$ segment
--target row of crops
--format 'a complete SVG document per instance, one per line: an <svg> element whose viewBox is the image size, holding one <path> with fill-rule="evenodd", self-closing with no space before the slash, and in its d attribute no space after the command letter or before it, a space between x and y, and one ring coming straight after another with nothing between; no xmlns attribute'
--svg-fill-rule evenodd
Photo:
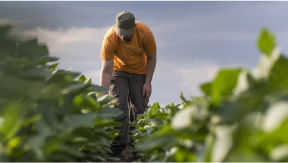
<svg viewBox="0 0 288 163"><path fill-rule="evenodd" d="M275 41L275 37L267 30L263 28L257 42L259 50L263 53L256 68L252 71L242 68L236 68L220 69L212 81L204 83L200 86L204 96L187 99L181 94L182 104L176 105L172 104L165 107L161 107L156 103L143 115L139 117L133 124L136 129L132 134L135 141L135 151L139 152L139 161L165 161L174 162L183 161L218 162L227 161L231 162L240 161L264 162L273 161L288 161L288 155L288 58L281 54Z"/></svg>
<svg viewBox="0 0 288 163"><path fill-rule="evenodd" d="M10 35L11 27L7 26L1 26L0 29L0 161L15 161L19 162L24 161L106 161L113 158L109 158L110 145L117 132L114 128L119 124L114 120L120 113L118 110L114 109L109 105L110 97L106 96L101 96L100 92L107 91L102 88L93 84L80 73L59 69L57 69L57 58L49 56L47 47L38 43L37 39L24 40Z"/></svg>
<svg viewBox="0 0 288 163"><path fill-rule="evenodd" d="M198 161L202 162L219 161L288 161L288 137L286 133L288 126L288 59L281 54L273 36L269 31L263 28L257 42L259 49L263 54L255 70L251 71L244 68L219 69L213 81L201 84L203 96L186 98L181 94L182 103L177 105L173 103L164 107L155 102L144 114L139 116L132 124L134 129L131 134L134 141L133 151L138 153L138 161ZM116 129L120 124L115 121L121 113L110 103L111 97L100 94L106 90L96 85L79 73L61 69L57 69L57 58L50 56L46 46L38 43L37 39L24 40L10 35L11 26L0 26L0 161L110 161L118 158L113 158L109 155L110 151L109 147L114 137L118 134Z"/></svg>

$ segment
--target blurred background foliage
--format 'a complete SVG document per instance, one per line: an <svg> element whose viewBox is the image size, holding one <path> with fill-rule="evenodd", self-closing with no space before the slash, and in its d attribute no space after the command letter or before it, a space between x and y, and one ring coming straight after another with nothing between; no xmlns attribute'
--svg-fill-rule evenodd
<svg viewBox="0 0 288 163"><path fill-rule="evenodd" d="M181 94L182 103L177 105L172 104L162 108L157 102L143 115L139 117L133 124L136 129L131 135L135 140L135 147L134 151L138 152L138 161L147 161L192 162L196 161L205 162L234 162L249 161L253 162L284 161L288 161L288 137L287 133L288 125L288 61L287 57L280 53L280 49L275 42L275 36L266 29L262 29L259 37L257 41L257 45L262 55L256 68L250 71L245 68L226 68L220 69L212 81L201 84L200 87L204 95L200 97L192 97L188 100Z"/></svg>
<svg viewBox="0 0 288 163"><path fill-rule="evenodd" d="M18 38L10 34L12 27L2 25L0 28L0 161L106 161L113 158L109 158L109 147L111 142L117 133L114 128L119 125L114 119L121 113L116 109L112 109L110 103L111 97L107 96L101 96L101 92L106 90L96 85L92 84L90 79L79 73L56 68L58 58L49 56L48 48L44 45L39 43L37 39L32 39L26 40L22 38Z"/></svg>

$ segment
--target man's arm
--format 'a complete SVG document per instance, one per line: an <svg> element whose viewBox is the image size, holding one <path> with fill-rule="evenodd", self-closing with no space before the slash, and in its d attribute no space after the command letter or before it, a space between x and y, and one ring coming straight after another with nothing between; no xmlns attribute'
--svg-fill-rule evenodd
<svg viewBox="0 0 288 163"><path fill-rule="evenodd" d="M152 80L154 72L156 65L156 53L151 53L153 54L147 54L147 72L145 84L144 84L142 93L145 98L149 98L151 96L152 88Z"/></svg>
<svg viewBox="0 0 288 163"><path fill-rule="evenodd" d="M111 83L113 68L113 60L103 60L102 58L102 66L100 74L100 86L104 87L108 89Z"/></svg>

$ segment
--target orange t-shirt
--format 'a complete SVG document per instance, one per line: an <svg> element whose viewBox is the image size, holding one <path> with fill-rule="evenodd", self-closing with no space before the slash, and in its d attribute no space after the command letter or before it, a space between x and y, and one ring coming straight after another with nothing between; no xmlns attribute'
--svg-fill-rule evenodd
<svg viewBox="0 0 288 163"><path fill-rule="evenodd" d="M101 53L101 58L104 60L110 60L114 59L114 65L113 70L117 70L122 71L138 74L146 74L147 62L147 58L146 54L156 54L156 43L154 37L150 28L143 23L136 20L134 30L131 41L127 42L122 41L115 31L115 25L110 28L106 33L102 44Z"/></svg>

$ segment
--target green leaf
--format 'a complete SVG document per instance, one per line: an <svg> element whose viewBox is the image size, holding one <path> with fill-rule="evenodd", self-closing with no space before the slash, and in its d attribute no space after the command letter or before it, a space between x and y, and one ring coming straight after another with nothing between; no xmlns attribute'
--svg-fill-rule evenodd
<svg viewBox="0 0 288 163"><path fill-rule="evenodd" d="M283 89L288 90L288 71L287 67L288 63L288 59L286 57L282 56L280 56L273 66L269 75L269 79L273 82L274 85Z"/></svg>
<svg viewBox="0 0 288 163"><path fill-rule="evenodd" d="M64 131L69 132L70 132L79 127L87 125L91 125L94 121L96 118L96 113L90 113L86 114L78 114L70 115L65 117L63 122L64 128L63 126Z"/></svg>
<svg viewBox="0 0 288 163"><path fill-rule="evenodd" d="M167 134L165 135L152 135L150 136L146 139L141 141L139 145L139 149L147 150L150 149L156 148L163 145L163 144L167 144L166 145L173 142L175 139L176 138L172 135Z"/></svg>
<svg viewBox="0 0 288 163"><path fill-rule="evenodd" d="M52 70L50 71L55 71L57 67L59 64L60 63L57 63L53 64L49 66L48 67Z"/></svg>
<svg viewBox="0 0 288 163"><path fill-rule="evenodd" d="M268 56L271 56L273 50L275 46L275 38L273 34L268 31L268 30L264 28L264 29L261 30L261 33L258 39L258 42L257 42L259 50L264 54Z"/></svg>
<svg viewBox="0 0 288 163"><path fill-rule="evenodd" d="M174 155L176 163L177 162L196 162L197 160L196 161L197 156L196 153L191 152L189 149L183 148L177 148L178 150L177 149Z"/></svg>
<svg viewBox="0 0 288 163"><path fill-rule="evenodd" d="M49 82L54 82L60 84L58 83L65 82L73 82L75 78L79 76L80 74L80 73L68 71L60 69L53 73L53 76L50 78Z"/></svg>
<svg viewBox="0 0 288 163"><path fill-rule="evenodd" d="M28 97L34 99L39 99L39 89L40 91L43 87L44 83L39 81L30 80L17 77L4 76L6 77L2 79L0 79L0 95L9 99L12 100L12 98L21 97Z"/></svg>
<svg viewBox="0 0 288 163"><path fill-rule="evenodd" d="M223 69L219 71L216 77L213 82L212 89L212 99L214 103L214 104L218 105L223 97L231 95L237 83L239 74L240 74L241 70L242 69Z"/></svg>
<svg viewBox="0 0 288 163"><path fill-rule="evenodd" d="M98 110L96 115L98 119L114 118L122 114L122 111L118 109L114 109L110 108L109 109L107 108L103 108L99 110Z"/></svg>
<svg viewBox="0 0 288 163"><path fill-rule="evenodd" d="M51 71L47 68L32 68L34 69L30 69L22 73L22 77L32 78L39 79L46 81L48 81L52 76L52 75Z"/></svg>
<svg viewBox="0 0 288 163"><path fill-rule="evenodd" d="M7 66L14 66L18 69L22 69L21 70L23 69L26 70L23 68L32 68L33 66L33 69L35 65L32 61L25 57L19 57L15 58L10 58L5 61L9 61L7 62ZM9 72L9 69L8 70Z"/></svg>
<svg viewBox="0 0 288 163"><path fill-rule="evenodd" d="M104 105L104 104L108 104L113 98L113 97L108 95L107 93L106 95L104 95L98 98L98 102Z"/></svg>
<svg viewBox="0 0 288 163"><path fill-rule="evenodd" d="M41 113L43 121L45 121L46 124L51 128L55 130L58 128L59 128L59 122L54 111L53 112L52 107L50 104L44 103L46 104L41 104L39 107L39 112Z"/></svg>
<svg viewBox="0 0 288 163"><path fill-rule="evenodd" d="M40 58L37 63L38 64L44 65L48 62L53 62L58 60L59 58L58 57L44 56Z"/></svg>
<svg viewBox="0 0 288 163"><path fill-rule="evenodd" d="M1 109L5 110L4 113L2 111L3 116L1 117L3 118L2 121L3 121L0 127L0 133L6 136L4 137L7 139L8 139L12 138L17 132L20 128L24 119L24 115L25 111L21 105L19 104L11 104L9 105L3 109L3 108Z"/></svg>
<svg viewBox="0 0 288 163"><path fill-rule="evenodd" d="M273 51L270 57L265 55L261 56L261 57L256 68L252 71L253 78L257 80L262 79L267 79L269 75L271 72L272 67L274 66L276 61L278 60L280 56L280 52L278 47L276 46Z"/></svg>
<svg viewBox="0 0 288 163"><path fill-rule="evenodd" d="M87 107L91 109L89 110L96 110L100 108L99 104L100 105L101 104L97 103L97 101L95 99L90 96L83 95L79 95L75 97L73 101L73 104L78 107L82 107L82 108L86 106Z"/></svg>
<svg viewBox="0 0 288 163"><path fill-rule="evenodd" d="M159 110L161 108L159 102L154 102L152 106L150 107L157 110Z"/></svg>
<svg viewBox="0 0 288 163"><path fill-rule="evenodd" d="M15 55L19 57L26 57L33 61L35 63L37 63L41 57L49 55L47 47L38 43L38 39L34 38L36 39L32 39L24 41L18 43L18 49L17 47Z"/></svg>
<svg viewBox="0 0 288 163"><path fill-rule="evenodd" d="M34 123L36 123L41 120L41 116L38 114L36 114L36 115L28 117L29 118L25 119L24 123L23 121L23 126L26 127Z"/></svg>
<svg viewBox="0 0 288 163"><path fill-rule="evenodd" d="M182 103L188 103L188 101L184 96L183 92L180 93L180 98L182 101Z"/></svg>
<svg viewBox="0 0 288 163"><path fill-rule="evenodd" d="M39 134L31 136L30 137L27 142L28 144L32 149L38 159L43 159L44 155L43 150L45 142L45 140L53 133L49 129L44 123L40 121L41 122L36 123L35 126Z"/></svg>
<svg viewBox="0 0 288 163"><path fill-rule="evenodd" d="M92 85L88 88L92 91L97 92L106 92L109 90L105 88L97 85Z"/></svg>
<svg viewBox="0 0 288 163"><path fill-rule="evenodd" d="M78 80L83 83L88 79L84 76L86 75L81 75Z"/></svg>
<svg viewBox="0 0 288 163"><path fill-rule="evenodd" d="M263 120L263 127L265 131L273 131L273 130L281 125L286 118L287 120L288 114L288 102L286 101L280 101L271 105L268 110Z"/></svg>
<svg viewBox="0 0 288 163"><path fill-rule="evenodd" d="M78 149L75 149L75 147L73 147L66 145L62 144L58 146L57 151L58 152L63 152L65 154L75 157L79 157L79 158L84 156L83 152L82 154ZM71 160L73 160L72 157Z"/></svg>
<svg viewBox="0 0 288 163"><path fill-rule="evenodd" d="M72 84L67 87L69 88L65 88L62 92L63 94L78 93L79 93L89 87L89 82L88 84L78 83L74 83L76 84Z"/></svg>
<svg viewBox="0 0 288 163"><path fill-rule="evenodd" d="M204 83L200 85L200 87L203 93L207 96L211 96L212 88L212 82L206 82L208 83Z"/></svg>

